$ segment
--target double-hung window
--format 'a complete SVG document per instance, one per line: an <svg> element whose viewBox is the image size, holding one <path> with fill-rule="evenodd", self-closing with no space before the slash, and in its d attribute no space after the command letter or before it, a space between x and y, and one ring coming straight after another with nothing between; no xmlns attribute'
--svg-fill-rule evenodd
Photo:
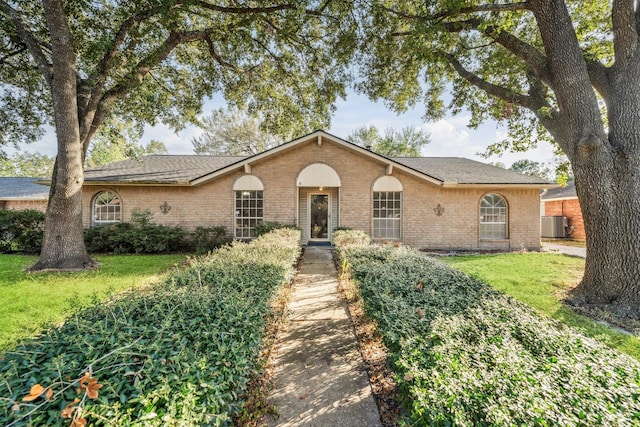
<svg viewBox="0 0 640 427"><path fill-rule="evenodd" d="M399 240L401 236L402 204L402 192L396 191L373 191L373 237L376 239L388 239Z"/></svg>
<svg viewBox="0 0 640 427"><path fill-rule="evenodd" d="M235 192L235 237L238 239L247 239L256 237L256 225L263 223L263 191L240 190Z"/></svg>
<svg viewBox="0 0 640 427"><path fill-rule="evenodd" d="M487 240L499 240L508 238L508 206L506 200L500 195L491 193L484 196L481 201L480 206L480 239Z"/></svg>

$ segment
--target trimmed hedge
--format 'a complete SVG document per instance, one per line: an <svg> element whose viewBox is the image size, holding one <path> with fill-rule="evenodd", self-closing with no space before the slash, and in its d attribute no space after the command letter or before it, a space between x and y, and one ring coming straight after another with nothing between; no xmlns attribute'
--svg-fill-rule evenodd
<svg viewBox="0 0 640 427"><path fill-rule="evenodd" d="M164 282L144 291L130 292L107 304L90 308L71 317L60 327L9 352L0 356L1 425L70 425L65 415L76 420L82 418L94 425L229 425L242 410L247 383L261 372L262 336L270 316L274 314L272 303L282 286L292 278L299 253L299 231L282 229L261 237L250 243L235 243L208 256L192 260L189 266L170 274Z"/></svg>
<svg viewBox="0 0 640 427"><path fill-rule="evenodd" d="M161 225L152 223L152 213L147 210L133 210L131 222L125 223L117 223L85 229L84 236L87 250L92 253L137 254L157 254L187 252L194 252L201 255L227 244L232 240L223 226L210 227L198 227L192 232L186 231L179 227Z"/></svg>
<svg viewBox="0 0 640 427"><path fill-rule="evenodd" d="M566 425L585 426L640 425L640 363L551 319L543 318L532 309L492 289L488 286L414 250L405 248L348 246L339 250L360 290L366 312L375 321L391 353L398 384L409 414L406 421L410 425L438 426L519 425L535 426Z"/></svg>
<svg viewBox="0 0 640 427"><path fill-rule="evenodd" d="M340 228L333 232L332 238L334 245L338 248L344 247L350 245L370 245L371 239L364 231L345 228Z"/></svg>

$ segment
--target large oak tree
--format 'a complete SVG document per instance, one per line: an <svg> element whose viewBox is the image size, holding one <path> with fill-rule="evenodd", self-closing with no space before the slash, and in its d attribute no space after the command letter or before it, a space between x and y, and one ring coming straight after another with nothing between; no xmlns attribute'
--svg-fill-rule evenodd
<svg viewBox="0 0 640 427"><path fill-rule="evenodd" d="M374 2L363 2L366 46L361 68L365 75L359 87L375 99L386 99L398 111L421 100L427 104L427 115L437 118L446 110L442 97L444 91L453 90L453 100L449 106L455 112L467 107L472 114L471 126L488 117L506 121L512 137L496 148L525 149L540 138L549 137L558 144L571 163L587 232L587 257L584 277L573 295L575 302L609 308L620 314L640 316L640 8L635 0L591 0L566 2L561 0L490 1L408 0L382 0Z"/></svg>
<svg viewBox="0 0 640 427"><path fill-rule="evenodd" d="M75 0L0 0L0 141L16 143L34 139L41 134L42 125L51 124L56 130L57 158L52 180L42 253L33 270L86 268L94 264L85 250L81 217L81 190L83 182L83 162L94 134L111 115L146 123L164 122L178 129L200 112L203 98L223 95L230 104L242 106L252 112L260 111L272 132L284 131L292 121L309 130L326 125L337 96L343 96L346 79L342 74L352 45L350 2L324 1L208 0L111 0L97 1Z"/></svg>

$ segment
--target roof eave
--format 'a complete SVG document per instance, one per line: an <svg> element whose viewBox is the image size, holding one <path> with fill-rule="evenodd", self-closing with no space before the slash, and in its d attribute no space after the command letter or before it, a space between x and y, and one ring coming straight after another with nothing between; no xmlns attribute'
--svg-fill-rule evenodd
<svg viewBox="0 0 640 427"><path fill-rule="evenodd" d="M498 188L521 189L544 189L555 188L559 186L556 184L532 183L466 183L446 182L443 184L443 188Z"/></svg>

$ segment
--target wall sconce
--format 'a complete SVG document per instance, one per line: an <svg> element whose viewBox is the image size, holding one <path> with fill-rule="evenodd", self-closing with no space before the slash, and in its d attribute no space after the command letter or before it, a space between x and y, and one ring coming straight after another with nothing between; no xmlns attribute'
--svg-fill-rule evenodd
<svg viewBox="0 0 640 427"><path fill-rule="evenodd" d="M323 191L323 186L320 186L319 189L319 191Z"/></svg>
<svg viewBox="0 0 640 427"><path fill-rule="evenodd" d="M171 209L171 207L166 200L160 207L161 212L165 215L168 214Z"/></svg>

